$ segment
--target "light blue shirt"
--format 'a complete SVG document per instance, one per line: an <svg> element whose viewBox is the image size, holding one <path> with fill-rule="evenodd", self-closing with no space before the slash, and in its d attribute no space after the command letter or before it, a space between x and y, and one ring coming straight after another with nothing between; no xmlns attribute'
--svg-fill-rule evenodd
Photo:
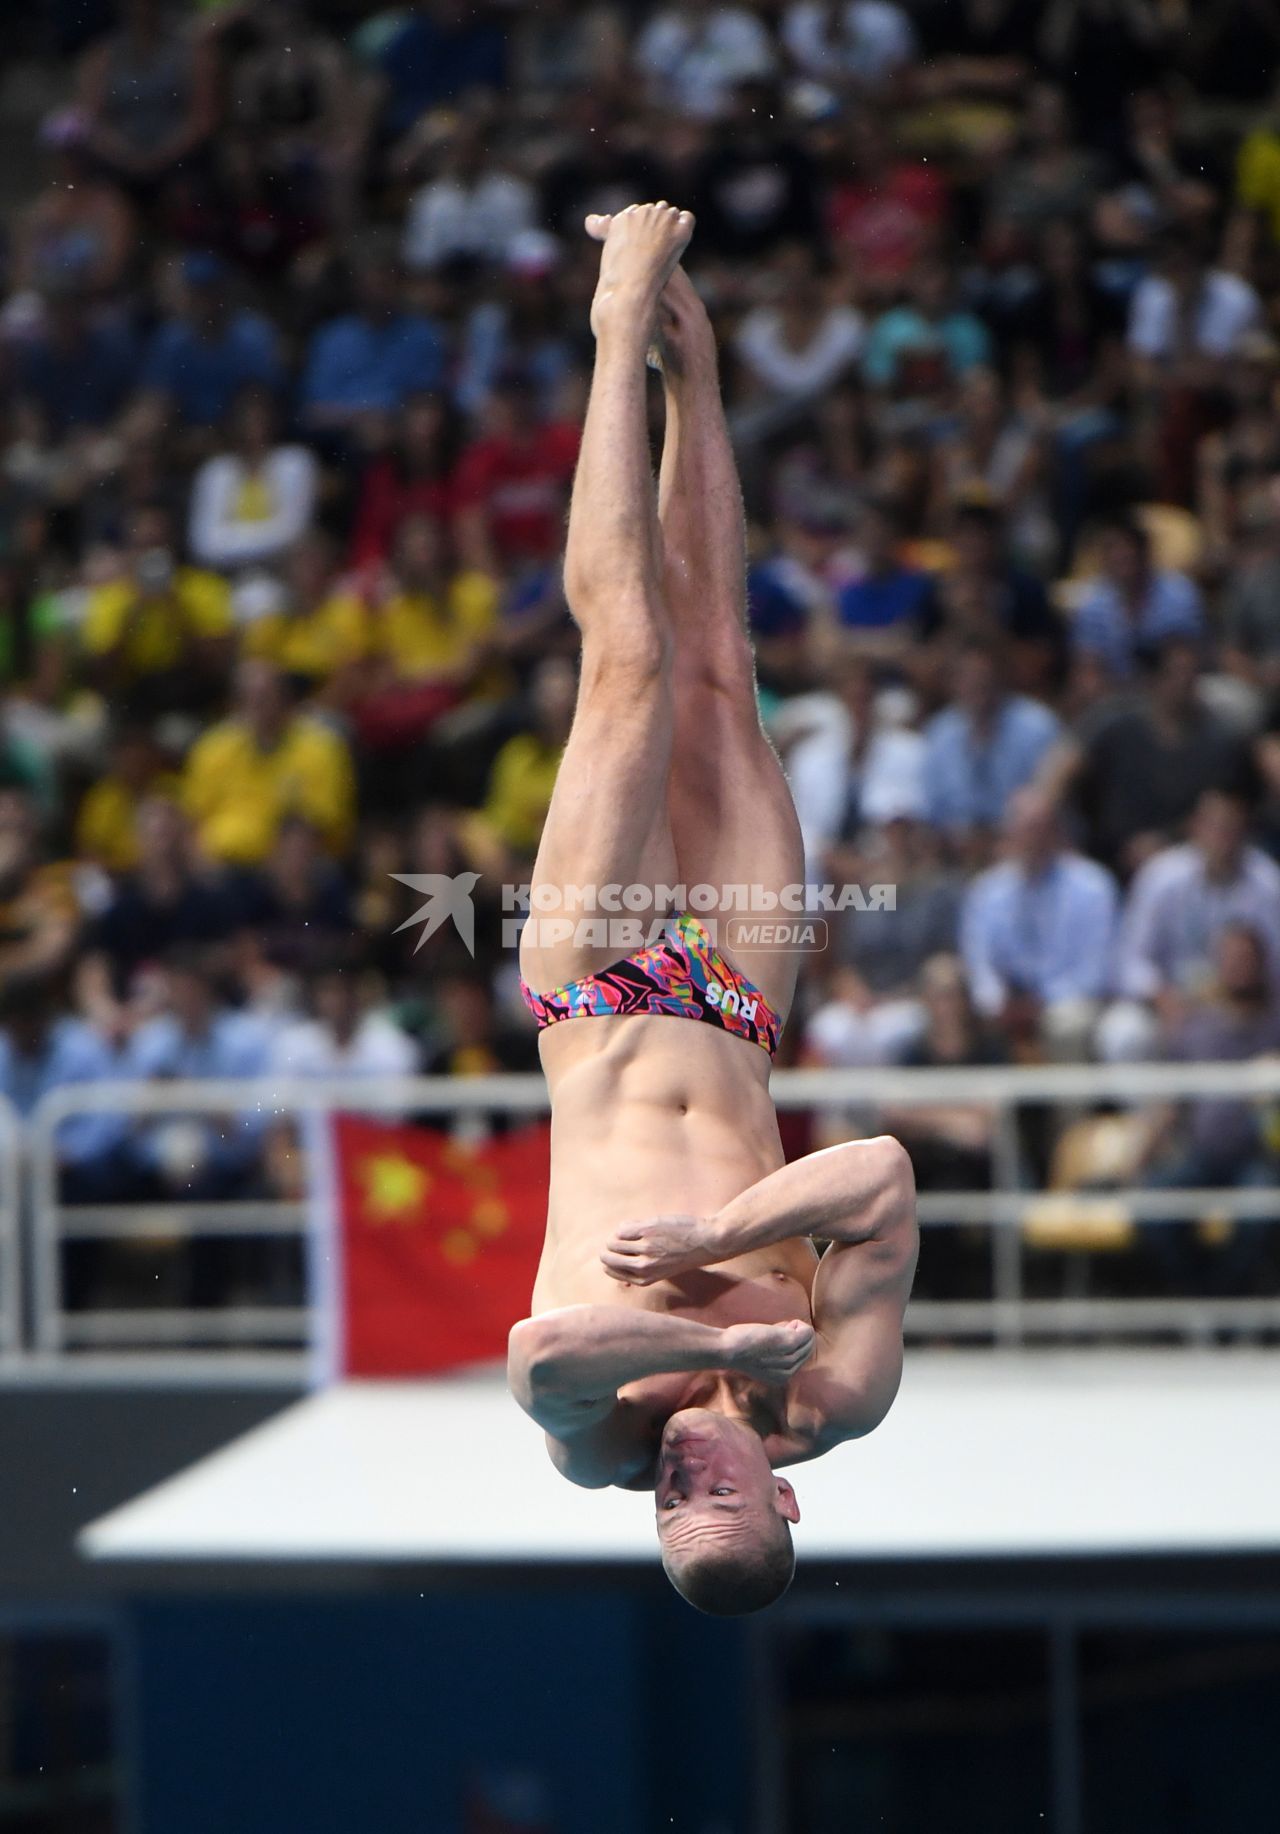
<svg viewBox="0 0 1280 1834"><path fill-rule="evenodd" d="M1166 988L1192 986L1210 976L1215 945L1224 926L1245 925L1259 936L1267 955L1273 982L1280 973L1280 867L1257 847L1244 848L1236 873L1227 881L1210 881L1200 852L1190 844L1165 849L1148 860L1135 876L1128 892L1117 952L1117 990L1128 999L1147 1000Z"/></svg>
<svg viewBox="0 0 1280 1834"><path fill-rule="evenodd" d="M204 1034L187 1033L173 1015L162 1015L138 1028L127 1045L124 1058L127 1074L140 1080L169 1079L247 1079L264 1075L269 1068L272 1036L270 1029L258 1016L237 1012L216 1013ZM254 1154L266 1117L256 1113L240 1115L224 1137L219 1126L209 1128L208 1149L212 1157L224 1162L241 1162ZM138 1143L139 1157L145 1162L155 1157L155 1141L144 1133Z"/></svg>
<svg viewBox="0 0 1280 1834"><path fill-rule="evenodd" d="M1046 1006L1077 998L1098 999L1108 992L1118 903L1116 883L1106 869L1085 857L1064 851L1040 874L1030 879L1022 867L1009 861L983 872L968 888L961 911L961 948L975 1005L986 1015L997 1013L1011 994L1027 992Z"/></svg>
<svg viewBox="0 0 1280 1834"><path fill-rule="evenodd" d="M312 340L301 391L303 409L337 410L352 413L396 410L412 393L437 389L444 371L444 347L436 327L425 317L405 314L378 325L359 315L344 316L321 327Z"/></svg>
<svg viewBox="0 0 1280 1834"><path fill-rule="evenodd" d="M953 375L958 376L992 361L991 335L980 319L967 312L952 312L936 323L925 318L914 306L904 305L887 310L873 325L863 357L863 371L866 379L876 387L891 387L896 382L902 359L940 349Z"/></svg>
<svg viewBox="0 0 1280 1834"><path fill-rule="evenodd" d="M1191 580L1179 572L1153 573L1145 596L1134 617L1116 587L1110 581L1098 580L1082 600L1071 626L1071 643L1076 650L1098 656L1118 679L1131 675L1138 646L1153 648L1169 638L1200 639L1205 626L1201 595Z"/></svg>
<svg viewBox="0 0 1280 1834"><path fill-rule="evenodd" d="M22 1116L30 1115L41 1098L51 1090L79 1083L120 1080L123 1066L97 1031L79 1019L65 1017L51 1025L42 1052L33 1058L20 1055L8 1033L0 1030L0 1093L10 1100ZM64 1164L80 1165L108 1155L124 1142L128 1124L122 1116L108 1113L88 1113L69 1117L60 1124L57 1135L58 1154Z"/></svg>
<svg viewBox="0 0 1280 1834"><path fill-rule="evenodd" d="M968 712L959 707L946 708L929 721L925 729L924 787L926 820L933 826L950 830L999 825L1010 797L1032 779L1044 755L1060 733L1059 722L1049 709L1030 697L1012 694L1001 703L987 735L981 739Z"/></svg>

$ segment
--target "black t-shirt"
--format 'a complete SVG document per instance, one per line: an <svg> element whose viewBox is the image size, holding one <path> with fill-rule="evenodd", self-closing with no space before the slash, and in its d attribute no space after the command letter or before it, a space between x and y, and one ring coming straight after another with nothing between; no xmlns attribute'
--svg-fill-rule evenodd
<svg viewBox="0 0 1280 1834"><path fill-rule="evenodd" d="M699 243L728 258L750 258L786 240L810 240L821 233L817 205L817 170L808 155L792 141L762 138L753 144L732 136L709 152L695 175L693 207L697 215Z"/></svg>
<svg viewBox="0 0 1280 1834"><path fill-rule="evenodd" d="M350 933L353 928L349 894L345 880L338 869L325 862L318 871L307 897L299 902L285 902L270 875L249 869L235 876L230 888L235 907L237 929L253 931L267 960L280 967L305 970L327 951L336 936Z"/></svg>
<svg viewBox="0 0 1280 1834"><path fill-rule="evenodd" d="M1204 8L1203 35L1193 35L1187 49L1193 62L1186 67L1199 95L1238 101L1262 100L1272 95L1280 52L1280 30L1266 21L1271 9L1252 0L1214 0Z"/></svg>
<svg viewBox="0 0 1280 1834"><path fill-rule="evenodd" d="M1009 313L1002 316L1001 330L1011 344L1032 348L1039 360L1043 385L1050 398L1066 397L1087 384L1096 370L1100 346L1106 340L1121 337L1125 326L1125 306L1119 298L1087 279L1076 296L1068 300L1042 281Z"/></svg>
<svg viewBox="0 0 1280 1834"><path fill-rule="evenodd" d="M541 191L542 215L549 228L559 235L579 239L586 214L613 214L631 204L663 194L657 164L637 151L594 148L574 152L554 164L544 176Z"/></svg>
<svg viewBox="0 0 1280 1834"><path fill-rule="evenodd" d="M224 881L188 878L173 901L158 902L134 876L121 879L115 900L97 920L91 932L90 946L109 957L119 988L123 989L137 969L147 963L160 961L175 945L219 942L232 934L237 924L237 904Z"/></svg>
<svg viewBox="0 0 1280 1834"><path fill-rule="evenodd" d="M1035 50L1042 6L1035 0L922 0L911 12L926 58L961 56L980 58L1031 57Z"/></svg>
<svg viewBox="0 0 1280 1834"><path fill-rule="evenodd" d="M1120 12L1096 13L1086 10L1078 13L1078 23L1063 57L1047 67L1054 80L1064 87L1072 99L1080 137L1097 146L1112 143L1125 116L1128 99L1136 91L1159 84L1168 65L1158 45L1147 42Z"/></svg>
<svg viewBox="0 0 1280 1834"><path fill-rule="evenodd" d="M961 1059L943 1056L934 1049L926 1034L907 1048L900 1060L905 1067L938 1068L1001 1066L1009 1063L1009 1049L1004 1039L997 1033L979 1025L975 1028L969 1049Z"/></svg>
<svg viewBox="0 0 1280 1834"><path fill-rule="evenodd" d="M1021 642L1039 642L1060 646L1065 640L1062 621L1052 605L1043 584L1034 576L1015 568L1007 568L995 581L991 589L990 603L998 630ZM921 639L929 639L945 631L948 620L945 593L940 582L930 594L918 623L918 634Z"/></svg>
<svg viewBox="0 0 1280 1834"><path fill-rule="evenodd" d="M1119 864L1126 844L1138 834L1155 830L1170 835L1188 818L1200 794L1209 788L1245 788L1248 769L1248 751L1239 738L1208 712L1200 712L1182 732L1171 738L1157 727L1147 706L1135 698L1101 708L1082 723L1078 736L1085 750L1085 769L1080 791L1080 805L1088 827L1091 846L1108 864Z"/></svg>

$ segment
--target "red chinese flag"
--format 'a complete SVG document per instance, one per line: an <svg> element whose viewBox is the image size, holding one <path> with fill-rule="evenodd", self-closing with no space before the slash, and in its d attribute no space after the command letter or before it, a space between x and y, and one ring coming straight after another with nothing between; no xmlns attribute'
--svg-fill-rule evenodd
<svg viewBox="0 0 1280 1834"><path fill-rule="evenodd" d="M349 1376L411 1377L504 1357L510 1327L528 1311L543 1240L549 1172L549 1129L545 1122L484 1143L465 1143L425 1128L338 1115L332 1125L341 1275L341 1372Z"/></svg>

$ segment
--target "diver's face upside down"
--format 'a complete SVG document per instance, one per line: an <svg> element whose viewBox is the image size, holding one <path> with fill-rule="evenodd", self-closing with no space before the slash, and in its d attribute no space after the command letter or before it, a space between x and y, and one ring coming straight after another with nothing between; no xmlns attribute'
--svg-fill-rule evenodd
<svg viewBox="0 0 1280 1834"><path fill-rule="evenodd" d="M655 1485L656 1517L664 1568L680 1594L697 1607L720 1616L755 1610L779 1597L789 1584L795 1566L789 1524L799 1521L799 1509L792 1486L772 1472L760 1437L748 1424L703 1408L686 1408L671 1416L664 1430Z"/></svg>

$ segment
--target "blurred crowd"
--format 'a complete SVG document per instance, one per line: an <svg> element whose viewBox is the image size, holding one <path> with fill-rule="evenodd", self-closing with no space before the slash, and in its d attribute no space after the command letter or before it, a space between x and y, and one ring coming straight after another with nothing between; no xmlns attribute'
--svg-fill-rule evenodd
<svg viewBox="0 0 1280 1834"><path fill-rule="evenodd" d="M0 317L0 1090L27 1112L45 1090L79 1079L520 1069L537 1063L497 888L527 880L573 704L575 646L558 564L591 355L587 314L597 262L582 216L661 196L698 213L689 268L718 326L726 403L746 489L761 710L794 782L812 881L893 884L895 908L842 913L805 969L784 1060L833 1065L1245 1059L1280 1045L1280 9L1252 0L755 0L751 3L426 0L385 11L350 4L67 1L6 28L60 94L40 125L29 194L4 223ZM66 1194L91 1202L163 1192L215 1197L297 1189L297 1151L268 1121L145 1122L94 1115L63 1130ZM1267 1115L1224 1103L1151 1120L1128 1169L1151 1184L1266 1184L1276 1165ZM992 1117L968 1106L896 1115L924 1177L982 1184ZM478 872L476 958L445 924L420 949L406 874Z"/></svg>

